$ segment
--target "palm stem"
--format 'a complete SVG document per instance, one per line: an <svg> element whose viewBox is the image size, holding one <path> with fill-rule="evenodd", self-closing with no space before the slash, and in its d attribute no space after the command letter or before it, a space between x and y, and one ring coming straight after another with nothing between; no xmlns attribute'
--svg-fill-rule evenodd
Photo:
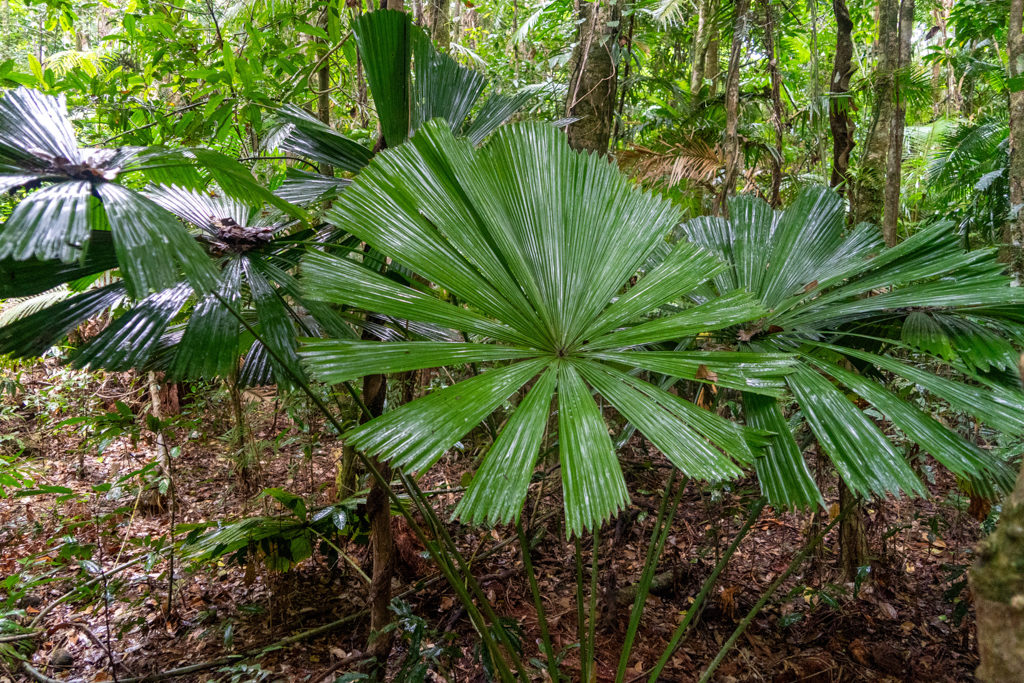
<svg viewBox="0 0 1024 683"><path fill-rule="evenodd" d="M761 597L740 623L729 638L722 646L714 659L699 679L699 683L707 683L715 671L738 639L746 630L760 611L775 592L789 576L801 566L807 557L822 540L849 512L849 508L843 511L818 534L807 543L793 559L785 571L777 577L763 593Z"/></svg>
<svg viewBox="0 0 1024 683"><path fill-rule="evenodd" d="M621 651L615 681L621 683L624 679L629 659L644 607L657 566L683 492L688 484L688 479L684 479L679 485L674 495L670 495L677 478L677 470L673 469L665 488L645 560L644 567L632 608L626 634Z"/></svg>
<svg viewBox="0 0 1024 683"><path fill-rule="evenodd" d="M553 683L557 683L560 679L559 667L555 657L547 618L533 566L531 554L530 540L525 533L521 520L517 519L515 524L524 564L524 571L528 580L541 634L541 645L545 656L548 675Z"/></svg>
<svg viewBox="0 0 1024 683"><path fill-rule="evenodd" d="M591 564L590 591L588 613L587 661L589 666L590 674L588 682L596 677L595 648L595 636L597 616L598 571L598 563L600 540L600 527L596 525L593 534L593 542Z"/></svg>
<svg viewBox="0 0 1024 683"><path fill-rule="evenodd" d="M718 577L725 568L740 543L749 531L767 503L767 498L761 497L753 503L744 524L737 533L732 542L720 559L711 574L705 581L691 606L687 609L685 617L675 630L669 642L651 673L648 679L649 683L657 683L660 674L677 648L688 627L701 611L704 602L717 581Z"/></svg>
<svg viewBox="0 0 1024 683"><path fill-rule="evenodd" d="M586 636L583 568L581 542L578 534L574 540L574 551L576 574L577 636L579 645L581 682L589 683L589 663L586 657Z"/></svg>

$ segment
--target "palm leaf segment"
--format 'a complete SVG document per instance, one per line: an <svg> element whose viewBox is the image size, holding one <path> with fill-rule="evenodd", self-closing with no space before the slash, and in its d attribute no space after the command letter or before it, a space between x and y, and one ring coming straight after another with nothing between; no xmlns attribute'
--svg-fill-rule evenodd
<svg viewBox="0 0 1024 683"><path fill-rule="evenodd" d="M139 161L137 150L79 149L66 110L64 100L23 88L5 93L0 102L0 190L9 191L17 187L47 185L20 202L0 231L0 259L27 260L57 260L67 264L82 258L95 230L110 230L114 249L130 294L137 296L175 284L180 266L199 288L212 286L215 271L200 247L182 230L175 219L141 195L111 182Z"/></svg>
<svg viewBox="0 0 1024 683"><path fill-rule="evenodd" d="M989 251L962 252L955 232L942 225L923 230L894 248L885 249L874 226L864 224L847 233L842 198L825 188L807 188L785 212L774 213L764 201L744 196L732 200L729 220L702 217L683 224L683 235L719 255L729 266L714 277L711 291L728 292L741 287L753 293L769 313L755 323L736 330L740 347L755 352L795 352L802 365L785 379L800 408L803 419L848 486L858 494L923 493L925 489L898 448L861 409L866 403L885 416L897 430L959 476L980 479L989 490L1011 486L1013 474L999 457L963 439L888 388L881 373L889 373L1008 434L1024 434L1024 396L993 381L993 373L1016 368L1017 354L999 332L1022 336L1018 310L1020 296ZM743 398L748 424L780 434L754 463L762 486L772 502L783 506L820 504L821 496L777 401L746 393ZM947 362L970 382L949 380L914 363L929 358Z"/></svg>
<svg viewBox="0 0 1024 683"><path fill-rule="evenodd" d="M109 231L112 241L98 245L102 262L109 263L111 253L119 265L128 292L134 299L178 284L182 272L195 289L208 290L216 284L216 270L202 249L172 216L148 198L114 182L127 174L143 172L152 177L175 178L198 186L213 176L225 190L262 202L267 201L293 213L295 209L262 188L240 164L209 150L173 150L128 148L108 149L79 148L67 113L64 99L21 88L6 93L0 100L0 192L43 186L20 201L0 231L0 273L8 283L17 277L18 262L58 261L64 264L87 262L96 233ZM207 175L199 174L197 164L202 164Z"/></svg>
<svg viewBox="0 0 1024 683"><path fill-rule="evenodd" d="M526 393L498 435L459 506L458 514L469 521L507 521L519 516L555 399L558 404L558 440L568 529L575 534L595 526L628 503L626 487L603 416L592 390L634 424L686 474L715 480L738 475L765 438L633 376L630 369L647 367L646 354L631 347L702 333L760 317L764 307L739 290L686 309L628 326L700 285L724 267L714 255L690 243L679 244L662 263L622 294L623 289L679 218L672 203L638 189L603 159L571 152L561 133L542 124L502 127L479 152L439 120L422 126L410 142L379 154L346 191L328 218L465 304L438 298L436 290L403 286L348 259L313 253L303 261L303 283L310 296L386 315L461 329L469 335L463 343L343 341L309 341L299 353L314 376L331 383L371 374L466 363L495 362L494 368L417 400L360 427L346 435L353 445L408 470L424 471L454 443L522 389ZM680 352L650 360L664 370L691 380L709 368L722 383L774 397L782 387L779 375L789 367L787 355Z"/></svg>
<svg viewBox="0 0 1024 683"><path fill-rule="evenodd" d="M361 15L353 24L353 32L366 70L368 86L373 99L386 146L397 146L423 123L435 118L445 119L453 131L478 144L521 108L529 100L529 94L506 95L493 93L481 104L475 117L470 121L470 112L487 87L487 78L474 70L460 65L450 57L436 50L426 32L413 24L409 13L392 10L379 10ZM286 105L277 112L282 127L272 138L277 146L344 171L357 172L369 163L375 152L347 138L298 107ZM296 179L295 186L302 185L302 179Z"/></svg>
<svg viewBox="0 0 1024 683"><path fill-rule="evenodd" d="M319 333L324 326L334 335L353 335L351 328L325 306L303 299L290 272L295 266L300 249L288 239L275 241L275 237L295 224L294 219L275 210L255 207L231 197L172 186L154 186L146 191L146 196L200 232L209 249L220 257L220 273L216 292L200 296L187 318L179 324L171 324L194 292L184 283L141 300L78 354L74 363L119 370L153 363L175 377L202 378L235 376L240 355L245 359L237 377L242 384L264 384L272 381L288 387L299 370L294 341L299 334ZM230 306L244 311L264 342L254 340L245 334ZM316 311L316 320L298 314ZM276 353L267 354L263 342L269 344Z"/></svg>

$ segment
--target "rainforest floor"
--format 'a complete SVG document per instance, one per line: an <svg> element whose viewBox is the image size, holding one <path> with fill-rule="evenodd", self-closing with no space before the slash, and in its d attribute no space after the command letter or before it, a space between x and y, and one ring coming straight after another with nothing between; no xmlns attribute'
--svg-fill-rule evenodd
<svg viewBox="0 0 1024 683"><path fill-rule="evenodd" d="M933 494L927 499L888 499L867 503L867 528L874 560L856 584L841 581L835 531L785 584L747 630L715 675L718 681L971 681L977 662L974 621L965 572L984 525L952 477L922 457L915 464ZM43 673L58 680L111 680L111 656L117 661L117 678L144 676L275 643L291 635L353 615L349 622L314 638L270 650L257 658L222 665L178 678L182 681L332 681L354 669L368 641L367 586L348 562L317 553L288 571L270 571L262 562L188 561L177 552L171 610L167 612L168 561L133 565L108 579L106 607L100 590L82 591L46 614L28 659ZM69 419L131 411L144 426L150 400L145 376L73 373L48 362L21 372L0 401L0 455L32 479L31 488L0 487L0 602L21 624L93 574L159 545L171 534L170 498L155 491L140 495L105 486L157 459L157 441L147 429L114 437L99 455L96 436ZM242 393L250 455L243 466L233 447L231 406L225 391L216 387L180 388L170 402L180 416L166 435L168 448L181 448L174 461L177 501L174 524L191 524L287 512L264 489L275 488L303 496L309 508L332 503L340 443L310 411L277 398L271 387ZM711 487L688 484L660 561L656 589L648 600L626 680L647 680L647 674L759 494L752 479ZM826 523L835 506L818 514L763 510L717 583L703 612L666 667L661 681L694 681L765 589L787 566L818 524ZM612 682L630 610L629 589L638 579L670 467L653 446L635 435L620 452L633 503L600 531L596 680ZM388 678L419 659L427 681L486 681L477 639L453 592L442 580L422 585L435 572L405 523L394 517L400 564L393 589L418 619L406 620L390 657ZM525 661L540 657L538 624L513 527L473 528L453 521L452 512L483 440L469 435L461 452L447 455L420 480L495 608L521 634ZM564 537L557 470L549 464L549 477L532 485L523 519L535 544L532 556L562 669L578 677L574 546ZM369 547L355 539L340 548L352 562L371 574ZM0 682L30 680L8 657ZM823 463L818 473L830 505L837 497ZM547 680L535 662L533 680Z"/></svg>

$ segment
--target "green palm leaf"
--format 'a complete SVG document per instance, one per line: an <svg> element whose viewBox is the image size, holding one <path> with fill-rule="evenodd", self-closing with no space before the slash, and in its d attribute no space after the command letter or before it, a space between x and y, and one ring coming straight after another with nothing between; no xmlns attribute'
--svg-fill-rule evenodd
<svg viewBox="0 0 1024 683"><path fill-rule="evenodd" d="M806 188L787 210L777 213L755 197L738 197L730 204L730 220L703 218L684 223L681 233L719 255L730 266L712 280L719 294L742 288L754 293L768 311L760 320L735 331L741 347L756 352L800 352L801 367L784 378L799 403L800 415L850 488L862 494L923 493L923 487L888 437L863 413L855 399L875 406L903 433L960 476L985 482L991 491L1009 483L1005 464L996 456L972 446L867 375L864 371L891 373L906 378L929 393L1009 434L1024 434L1024 397L1017 391L990 385L984 373L1011 369L1016 362L1016 352L1006 337L1020 340L1021 321L1010 304L1019 305L1020 297L991 251L964 252L951 225L937 225L921 230L894 248L885 248L875 227L863 225L847 231L841 199L829 189ZM773 504L804 506L822 501L776 400L745 390L742 397L749 425L777 433L775 441L755 463L762 487ZM896 357L909 346L958 368L982 386L944 378ZM671 365L646 363L648 370L670 371Z"/></svg>
<svg viewBox="0 0 1024 683"><path fill-rule="evenodd" d="M355 446L406 469L422 470L531 380L537 380L509 417L473 479L458 514L471 521L507 521L518 516L556 397L559 417L557 438L568 530L574 535L603 521L627 504L628 495L604 417L592 389L664 449L671 461L693 476L715 479L738 475L767 442L763 434L745 429L622 371L643 365L644 347L680 333L700 334L765 315L765 307L742 291L692 306L687 296L722 268L720 261L700 247L685 244L671 251L665 263L644 273L652 253L664 253L664 240L679 216L670 202L638 189L605 160L572 151L559 131L539 124L501 128L480 150L455 137L449 125L434 120L423 125L407 144L379 153L330 210L331 219L396 263L427 278L433 285L402 284L350 258L311 252L302 266L306 296L351 306L371 313L465 330L472 338L467 342L417 342L395 343L317 341L304 343L299 354L312 375L330 383L390 368L411 369L469 362L490 362L498 366L412 402L359 427L345 436ZM787 355L726 354L718 364L709 352L661 359L680 375L712 381L711 367L721 369L723 382L777 395L792 361ZM648 319L666 306L672 308L667 317Z"/></svg>
<svg viewBox="0 0 1024 683"><path fill-rule="evenodd" d="M0 328L0 355L11 354L15 357L27 357L38 356L55 344L69 332L99 313L115 305L124 299L125 291L124 284L119 282L64 299L46 308Z"/></svg>

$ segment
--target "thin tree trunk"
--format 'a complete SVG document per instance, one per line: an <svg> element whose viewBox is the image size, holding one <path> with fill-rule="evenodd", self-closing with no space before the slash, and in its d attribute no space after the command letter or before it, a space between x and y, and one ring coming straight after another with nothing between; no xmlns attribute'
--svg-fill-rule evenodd
<svg viewBox="0 0 1024 683"><path fill-rule="evenodd" d="M727 197L734 191L737 179L741 170L740 142L738 132L739 95L740 83L740 58L747 33L747 16L750 3L749 0L737 0L735 6L735 19L726 84L725 100L726 110L726 126L724 138L725 166L725 177L719 194L718 209L720 214L725 215Z"/></svg>
<svg viewBox="0 0 1024 683"><path fill-rule="evenodd" d="M391 524L391 513L387 487L373 478L367 498L366 510L370 525L369 534L373 557L371 585L369 589L370 629L371 635L367 653L374 658L374 666L378 672L384 672L393 642L393 631L382 631L392 620L389 610L391 598L391 584L395 571L395 550ZM362 399L373 417L383 414L387 389L386 375L369 375L363 378ZM376 465L385 481L390 482L392 474L391 468L379 461ZM364 414L360 421L364 423L367 419Z"/></svg>
<svg viewBox="0 0 1024 683"><path fill-rule="evenodd" d="M832 0L837 23L837 42L831 82L830 111L830 124L833 140L833 161L830 185L842 194L850 185L849 171L850 155L854 147L854 125L850 112L852 104L850 93L850 81L856 68L853 64L853 42L852 37L853 25L845 0Z"/></svg>
<svg viewBox="0 0 1024 683"><path fill-rule="evenodd" d="M324 46L318 52L318 59L322 59L323 63L317 74L317 115L320 121L329 127L331 122L330 77L330 59L325 57L327 51L326 40L321 38L317 40ZM320 163L319 172L324 175L333 176L333 168L330 164ZM325 7L321 26L324 30L328 30L329 19L328 15L329 9Z"/></svg>
<svg viewBox="0 0 1024 683"><path fill-rule="evenodd" d="M902 159L906 118L906 100L899 94L899 88L894 88L893 94L895 98L887 158L883 224L883 236L887 246L895 246L898 240L898 221L900 213L900 202ZM902 0L900 10L898 34L899 51L897 69L902 70L910 66L915 0Z"/></svg>
<svg viewBox="0 0 1024 683"><path fill-rule="evenodd" d="M369 122L368 113L369 109L367 85L361 56L357 50L356 55L356 69L355 118L359 126L364 129L369 128ZM360 3L357 3L352 9L352 20L356 19L361 13ZM371 6L372 8L372 0L368 0Z"/></svg>
<svg viewBox="0 0 1024 683"><path fill-rule="evenodd" d="M711 23L712 19L711 12L711 0L700 0L698 7L698 24L694 39L693 60L693 65L691 73L690 86L691 93L695 95L699 92L703 84L705 74L706 62L711 35Z"/></svg>
<svg viewBox="0 0 1024 683"><path fill-rule="evenodd" d="M635 14L630 14L629 19L629 26L625 42L626 43L625 64L623 71L623 77L621 85L619 89L617 110L614 122L614 129L612 143L615 146L622 137L623 127L624 107L630 84L629 82L631 67L633 59L633 40L635 24Z"/></svg>
<svg viewBox="0 0 1024 683"><path fill-rule="evenodd" d="M855 581L861 567L869 565L870 561L869 549L867 539L863 505L840 478L839 483L839 502L841 511L850 510L840 523L839 532L840 554L840 566L844 580L848 582Z"/></svg>
<svg viewBox="0 0 1024 683"><path fill-rule="evenodd" d="M573 53L571 74L566 101L566 116L580 119L567 127L568 142L575 149L607 154L612 133L617 79L617 67L614 56L614 48L618 33L619 7L616 0L580 1L578 10L580 20L576 46Z"/></svg>
<svg viewBox="0 0 1024 683"><path fill-rule="evenodd" d="M1024 89L1019 84L1024 75L1024 34L1022 30L1022 12L1024 0L1011 0L1007 48L1009 55L1008 81L1011 85L1009 96L1009 201L1011 207L1019 207L1024 201ZM1013 218L1005 223L1001 259L1010 265L1011 272L1019 281L1024 273L1024 210L1019 210Z"/></svg>
<svg viewBox="0 0 1024 683"><path fill-rule="evenodd" d="M709 96L714 97L718 91L721 72L719 60L720 56L720 29L715 19L720 7L720 0L711 0L709 13L710 29L710 38L705 56L704 79L710 81L709 88Z"/></svg>
<svg viewBox="0 0 1024 683"><path fill-rule="evenodd" d="M426 21L428 25L430 34L433 41L439 49L446 51L449 47L450 41L450 37L448 25L449 19L449 0L428 0Z"/></svg>
<svg viewBox="0 0 1024 683"><path fill-rule="evenodd" d="M775 138L775 153L772 157L772 181L770 195L770 204L776 208L780 206L781 200L780 195L782 174L783 152L783 122L784 114L781 96L781 74L778 66L774 35L775 29L773 11L770 0L762 0L765 16L765 47L767 55L771 85L771 96L772 108L770 116Z"/></svg>
<svg viewBox="0 0 1024 683"><path fill-rule="evenodd" d="M885 178L894 105L894 84L898 44L899 0L879 0L879 29L877 45L877 62L874 79L874 112L865 142L865 146L859 166L853 208L853 223L868 222L881 226L884 206Z"/></svg>

